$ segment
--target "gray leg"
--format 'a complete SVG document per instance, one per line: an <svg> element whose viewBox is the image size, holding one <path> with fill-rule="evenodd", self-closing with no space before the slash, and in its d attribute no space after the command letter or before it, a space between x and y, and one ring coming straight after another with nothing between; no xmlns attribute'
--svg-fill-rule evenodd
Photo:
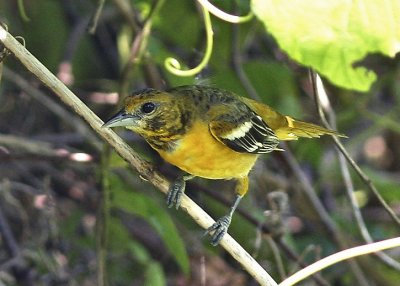
<svg viewBox="0 0 400 286"><path fill-rule="evenodd" d="M217 220L212 226L207 229L204 235L210 234L212 231L211 238L211 244L214 246L218 245L219 243L222 239L225 234L226 234L232 219L233 214L243 196L237 194L233 205L228 215L222 217Z"/></svg>
<svg viewBox="0 0 400 286"><path fill-rule="evenodd" d="M183 195L185 191L186 181L191 179L195 177L195 176L187 174L182 176L178 178L170 185L169 190L167 196L167 205L169 209L175 205L176 209L178 209L180 205L182 199L182 195Z"/></svg>

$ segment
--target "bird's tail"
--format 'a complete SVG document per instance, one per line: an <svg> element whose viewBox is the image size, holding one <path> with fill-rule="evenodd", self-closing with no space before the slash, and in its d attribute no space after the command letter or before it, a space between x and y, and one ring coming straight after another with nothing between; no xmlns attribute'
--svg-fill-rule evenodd
<svg viewBox="0 0 400 286"><path fill-rule="evenodd" d="M346 137L345 135L341 134L336 131L324 128L318 125L301 121L296 120L288 116L284 116L287 122L288 123L274 131L276 135L280 140L296 140L300 137L313 138L318 138L323 135L333 135L341 137Z"/></svg>

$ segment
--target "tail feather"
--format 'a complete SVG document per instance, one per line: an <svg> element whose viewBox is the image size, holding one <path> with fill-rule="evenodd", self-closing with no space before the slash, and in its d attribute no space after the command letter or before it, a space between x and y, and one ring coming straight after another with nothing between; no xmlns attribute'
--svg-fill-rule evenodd
<svg viewBox="0 0 400 286"><path fill-rule="evenodd" d="M341 137L346 137L345 135L341 134L336 131L325 128L315 124L295 120L289 116L285 116L287 121L286 126L279 127L275 132L276 136L281 140L296 140L300 137L311 138L318 138L323 135L333 135Z"/></svg>
<svg viewBox="0 0 400 286"><path fill-rule="evenodd" d="M323 135L332 135L342 137L346 137L346 136L335 131L327 129L318 125L301 121L296 120L289 116L286 116L274 110L269 106L244 97L240 97L240 101L241 100L259 115L260 115L270 128L272 129L279 140L296 140L300 137L313 138L318 138Z"/></svg>

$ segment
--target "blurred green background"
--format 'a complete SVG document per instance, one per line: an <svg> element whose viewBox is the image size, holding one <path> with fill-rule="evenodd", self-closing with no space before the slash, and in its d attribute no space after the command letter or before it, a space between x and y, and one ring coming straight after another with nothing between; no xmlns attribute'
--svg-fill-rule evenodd
<svg viewBox="0 0 400 286"><path fill-rule="evenodd" d="M200 228L184 212L166 208L164 195L143 180L93 134L90 128L10 55L3 62L0 86L0 285L99 285L103 282L109 285L258 285L221 247L212 247ZM10 33L24 38L26 48L65 83L86 104L104 120L116 111L124 94L145 87L165 88L187 84L205 84L232 91L243 96L256 97L281 112L303 120L319 123L307 68L298 65L285 55L257 19L240 25L232 25L212 16L214 44L211 58L206 68L196 77L183 78L171 74L163 67L166 57L175 57L187 68L196 66L202 60L206 43L204 26L199 8L191 1L168 0L161 4L159 11L152 15L150 33L141 32L157 1L106 1L95 34L88 34L87 29L98 1L81 0L73 1L62 0L10 1L0 0L0 20L7 25ZM340 250L341 246L335 235L348 247L365 243L354 220L332 140L323 138L319 140L300 139L287 145L288 152L276 152L261 158L251 174L251 190L239 206L240 212L235 214L229 232L277 281L307 264ZM393 59L372 55L364 62L379 74L378 80L368 93L358 93L337 88L327 83L327 89L337 118L338 130L348 136L343 142L354 159L375 183L383 197L396 212L400 213L400 129L398 124L400 111L399 58ZM342 263L326 269L318 280L310 279L303 285L357 285L363 278L371 285L398 285L400 273L371 255L356 260L357 266ZM394 223L378 201L356 174L351 170L357 200L370 234L375 241L396 236L400 227ZM232 183L196 179L188 184L187 193L214 218L225 214L233 197ZM157 169L172 180L179 172L161 160L140 137L120 129L119 133L144 158L153 162ZM332 235L311 202L304 194L304 188L287 156L301 169L300 175L311 182L312 190L336 227ZM214 1L220 8L233 14L244 15L249 12L249 1ZM399 250L390 251L394 258L400 259ZM29 19L24 21L21 6Z"/></svg>

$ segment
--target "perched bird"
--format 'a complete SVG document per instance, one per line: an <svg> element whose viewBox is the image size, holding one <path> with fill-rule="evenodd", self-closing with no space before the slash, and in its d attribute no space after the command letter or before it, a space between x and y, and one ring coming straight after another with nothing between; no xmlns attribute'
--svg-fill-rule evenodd
<svg viewBox="0 0 400 286"><path fill-rule="evenodd" d="M126 98L122 110L115 115L105 123L103 127L112 127L123 126L142 136L160 155L164 160L178 167L186 173L177 179L171 184L167 197L167 205L179 207L185 188L185 182L196 176L209 179L231 179L236 180L236 198L228 214L219 219L206 231L212 236L212 245L217 245L227 231L233 214L241 199L248 192L248 175L259 155L277 150L280 141L296 140L300 137L314 138L323 135L340 135L335 131L326 129L317 125L296 120L291 117L283 115L266 105L244 97L239 96L231 92L212 87L191 85L178 87L163 91L152 89L147 89L136 92Z"/></svg>

